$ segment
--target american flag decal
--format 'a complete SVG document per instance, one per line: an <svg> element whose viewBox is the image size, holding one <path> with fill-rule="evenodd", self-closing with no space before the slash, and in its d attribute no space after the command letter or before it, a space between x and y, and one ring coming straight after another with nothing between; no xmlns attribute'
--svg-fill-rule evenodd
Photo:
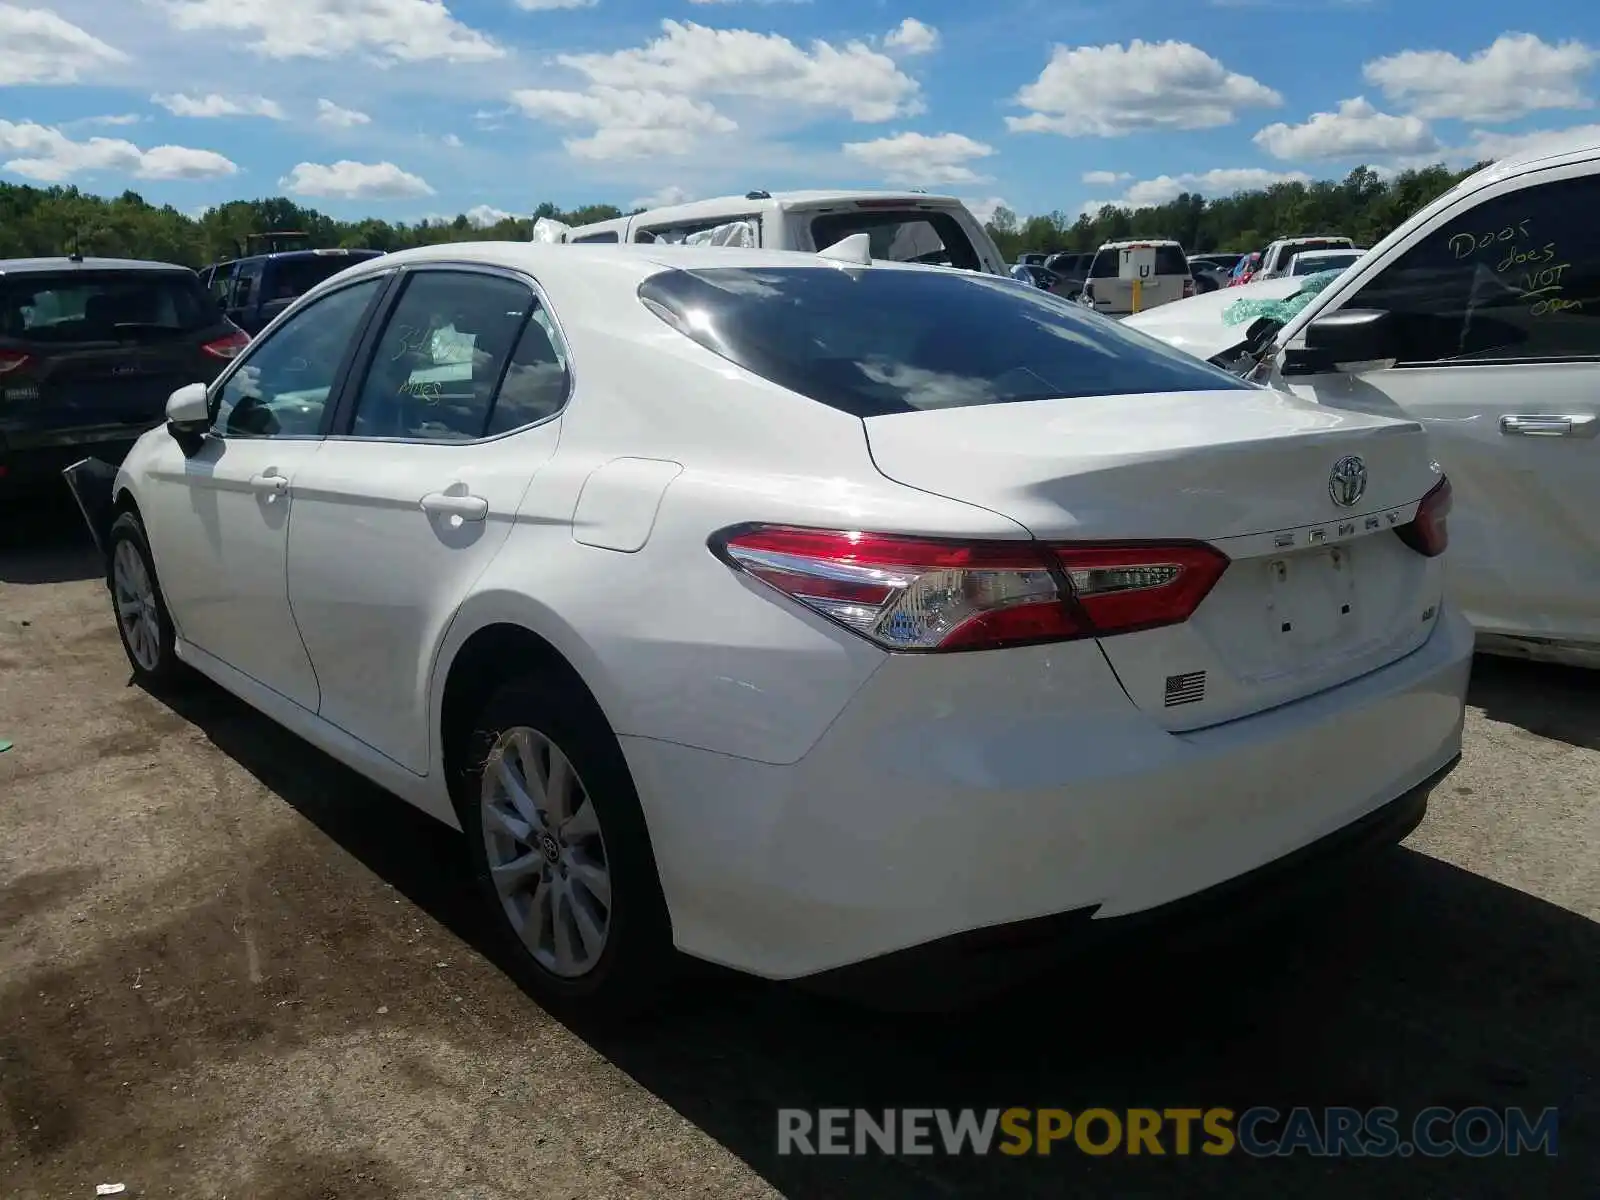
<svg viewBox="0 0 1600 1200"><path fill-rule="evenodd" d="M1204 698L1206 674L1203 670L1183 674L1168 676L1165 685L1165 707L1171 707L1199 702Z"/></svg>

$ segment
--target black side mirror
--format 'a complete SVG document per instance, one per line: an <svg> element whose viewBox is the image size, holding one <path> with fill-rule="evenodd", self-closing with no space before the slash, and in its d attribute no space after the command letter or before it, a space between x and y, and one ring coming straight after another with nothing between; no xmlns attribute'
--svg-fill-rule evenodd
<svg viewBox="0 0 1600 1200"><path fill-rule="evenodd" d="M1401 357L1399 329L1393 314L1385 310L1367 309L1344 309L1318 317L1308 324L1305 331L1307 368L1359 374L1391 368Z"/></svg>

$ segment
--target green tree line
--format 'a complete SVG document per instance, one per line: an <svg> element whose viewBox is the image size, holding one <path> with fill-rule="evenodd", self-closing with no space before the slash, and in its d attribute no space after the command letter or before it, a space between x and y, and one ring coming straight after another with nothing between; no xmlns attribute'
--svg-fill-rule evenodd
<svg viewBox="0 0 1600 1200"><path fill-rule="evenodd" d="M1455 172L1442 164L1398 173L1386 180L1368 167L1357 167L1343 181L1285 182L1216 199L1185 192L1166 204L1134 209L1107 205L1094 214L1069 215L1060 211L1024 218L1003 208L994 213L988 228L1008 262L1022 251L1092 251L1104 242L1144 237L1177 239L1189 253L1259 250L1277 238L1305 234L1343 235L1368 248L1478 167Z"/></svg>
<svg viewBox="0 0 1600 1200"><path fill-rule="evenodd" d="M312 245L393 251L421 245L470 240L527 240L538 216L576 225L621 216L620 208L602 203L564 212L545 202L526 217L511 217L483 227L464 216L406 224L367 218L345 222L281 197L227 202L193 218L171 206L154 206L132 190L110 199L75 188L0 184L0 258L59 255L77 249L87 255L146 258L198 267L241 252L249 234L297 230L309 235ZM1258 249L1274 238L1301 233L1343 234L1368 247L1467 174L1438 165L1383 178L1367 167L1356 168L1343 181L1291 182L1215 199L1187 192L1167 204L1131 209L1106 205L1097 213L1070 216L1060 211L1024 218L1002 207L987 226L1009 261L1020 251L1091 250L1104 241L1135 237L1172 237L1192 252Z"/></svg>

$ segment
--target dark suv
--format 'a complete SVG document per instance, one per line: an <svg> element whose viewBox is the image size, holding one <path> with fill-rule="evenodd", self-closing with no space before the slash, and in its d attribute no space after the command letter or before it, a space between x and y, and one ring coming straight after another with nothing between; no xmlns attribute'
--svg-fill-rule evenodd
<svg viewBox="0 0 1600 1200"><path fill-rule="evenodd" d="M359 249L295 249L248 255L214 264L201 272L201 281L213 297L213 303L235 324L253 336L259 333L297 298L319 283L358 262L381 256L382 251Z"/></svg>
<svg viewBox="0 0 1600 1200"><path fill-rule="evenodd" d="M0 495L30 492L55 485L64 467L90 454L115 465L143 431L162 422L169 394L186 383L211 381L250 339L211 305L194 271L180 265L129 260L73 257L0 261Z"/></svg>

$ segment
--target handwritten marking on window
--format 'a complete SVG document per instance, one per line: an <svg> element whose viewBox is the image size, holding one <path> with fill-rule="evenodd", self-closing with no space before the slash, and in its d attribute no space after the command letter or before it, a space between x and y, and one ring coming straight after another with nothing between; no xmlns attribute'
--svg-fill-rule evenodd
<svg viewBox="0 0 1600 1200"><path fill-rule="evenodd" d="M1450 240L1450 248L1458 260L1468 257L1490 247L1527 237L1530 219L1526 219L1507 225L1500 230L1477 234L1464 232L1453 235Z"/></svg>
<svg viewBox="0 0 1600 1200"><path fill-rule="evenodd" d="M1550 242L1540 249L1524 249L1514 246L1495 268L1497 273L1503 272L1514 266L1554 261L1556 254L1555 242Z"/></svg>

